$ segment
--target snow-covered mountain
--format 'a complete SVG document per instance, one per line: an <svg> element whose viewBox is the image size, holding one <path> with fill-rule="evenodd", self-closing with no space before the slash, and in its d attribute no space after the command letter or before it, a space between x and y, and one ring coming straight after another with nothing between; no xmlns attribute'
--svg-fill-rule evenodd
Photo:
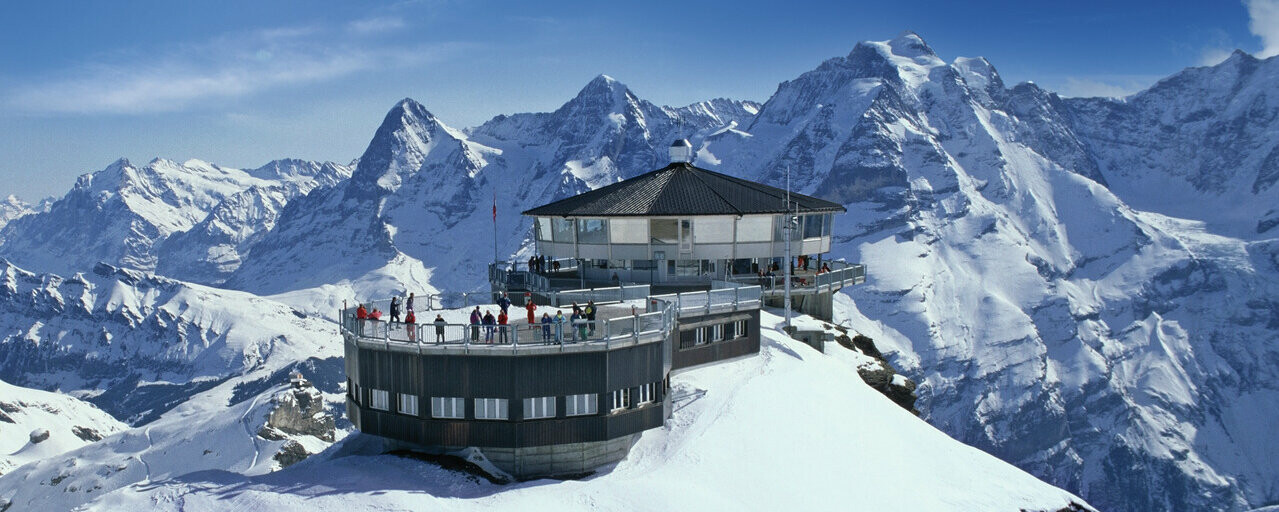
<svg viewBox="0 0 1279 512"><path fill-rule="evenodd" d="M363 297L408 287L422 292L437 290L469 291L484 287L485 264L492 260L494 229L502 258L517 252L527 244L528 224L518 213L536 205L647 171L664 161L670 141L681 133L698 140L717 130L743 123L758 107L752 102L713 100L679 108L660 107L641 99L614 79L602 75L591 81L579 94L555 112L501 116L469 131L451 128L414 100L401 100L386 116L349 181L331 190L313 194L286 207L276 229L267 234L226 285L260 294L275 294L348 280ZM496 224L491 216L494 200L498 207Z"/></svg>
<svg viewBox="0 0 1279 512"><path fill-rule="evenodd" d="M10 193L4 200L0 200L0 229L15 219L29 214L47 212L53 201L48 198L35 205L29 204Z"/></svg>
<svg viewBox="0 0 1279 512"><path fill-rule="evenodd" d="M1247 240L1274 238L1279 220L1279 115L1279 99L1274 92L1279 81L1279 64L1273 58L1262 60L1237 50L1227 60L1215 66L1190 68L1164 79L1147 90L1125 99L1075 99L1065 100L1077 134L1085 140L1102 173L1107 177L1111 189L1133 208L1181 218L1205 221L1212 232Z"/></svg>
<svg viewBox="0 0 1279 512"><path fill-rule="evenodd" d="M1124 102L1093 100L1065 101L1028 83L1008 90L985 59L942 60L916 36L909 33L888 42L859 44L852 52L781 86L741 137L705 146L725 170L777 183L790 166L802 191L845 202L850 212L837 220L837 255L868 263L872 280L850 292L857 304L848 314L853 326L874 337L920 385L918 406L931 423L1110 510L1239 509L1275 501L1276 456L1258 426L1279 412L1272 382L1278 370L1274 298L1279 291L1274 240L1259 240L1255 228L1263 205L1273 204L1268 187L1252 187L1267 169L1225 167L1211 171L1234 181L1195 192L1201 200L1147 213L1124 201L1136 189L1153 199L1168 191L1154 175L1182 176L1185 158L1149 158L1147 148L1196 146L1203 170L1233 158L1260 162L1276 143L1274 117L1224 114L1214 128L1149 129L1146 147L1131 141L1142 132L1119 124L1099 104L1123 111L1135 103L1150 112L1177 111L1176 105L1153 106L1155 97L1210 96L1164 90L1188 80L1174 77ZM1211 98L1236 113L1242 104L1273 112L1260 92L1279 60L1260 61L1239 55L1216 67L1187 70L1200 86L1220 85ZM1234 142L1215 154L1199 136ZM1128 175L1114 170L1138 159L1148 166ZM1100 126L1124 137L1116 141L1097 133ZM1219 129L1232 126L1249 132L1223 136ZM1192 203L1206 209L1190 217Z"/></svg>
<svg viewBox="0 0 1279 512"><path fill-rule="evenodd" d="M186 279L216 284L233 269L252 234L271 227L281 203L321 186L332 186L350 174L347 166L290 160L272 162L258 169L246 171L222 167L196 160L179 163L159 158L138 168L122 158L101 171L81 176L70 192L50 205L45 212L12 221L0 231L0 256L32 270L69 274L90 269L99 262L140 270L156 270L162 259L167 269ZM169 248L174 257L168 258L160 246L169 236L193 230L197 230ZM255 204L253 196L271 196ZM228 200L232 202L219 209L221 203Z"/></svg>
<svg viewBox="0 0 1279 512"><path fill-rule="evenodd" d="M0 264L0 378L13 384L40 389L56 389L87 400L120 419L134 425L147 423L192 395L215 386L235 376L264 371L273 371L313 358L337 358L340 354L340 340L332 335L332 323L299 312L287 306L245 293L196 285L99 263L91 272L66 277L28 272L4 261Z"/></svg>

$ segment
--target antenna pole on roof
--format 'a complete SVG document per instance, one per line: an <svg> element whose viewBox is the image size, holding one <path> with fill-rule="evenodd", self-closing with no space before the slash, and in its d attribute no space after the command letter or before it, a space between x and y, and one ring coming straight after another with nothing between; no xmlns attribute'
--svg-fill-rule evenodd
<svg viewBox="0 0 1279 512"><path fill-rule="evenodd" d="M798 215L791 216L790 181L790 168L788 164L786 171L786 204L785 208L786 212L784 231L786 238L785 249L784 280L784 327L789 329L792 325L791 319L792 317L791 309L792 305L791 296L791 280L792 276L791 255L791 243L793 236L794 224Z"/></svg>

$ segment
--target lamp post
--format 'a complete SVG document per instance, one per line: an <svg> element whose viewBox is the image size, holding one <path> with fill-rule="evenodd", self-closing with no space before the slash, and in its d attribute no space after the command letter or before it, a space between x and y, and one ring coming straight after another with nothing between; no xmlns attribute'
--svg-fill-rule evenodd
<svg viewBox="0 0 1279 512"><path fill-rule="evenodd" d="M791 215L790 184L790 170L788 165L786 177L786 215L785 224L783 228L785 239L784 288L784 319L785 317L784 327L788 329L792 326L791 320L792 316L791 309L792 305L791 298L791 244L795 227L797 220L797 211L795 215Z"/></svg>

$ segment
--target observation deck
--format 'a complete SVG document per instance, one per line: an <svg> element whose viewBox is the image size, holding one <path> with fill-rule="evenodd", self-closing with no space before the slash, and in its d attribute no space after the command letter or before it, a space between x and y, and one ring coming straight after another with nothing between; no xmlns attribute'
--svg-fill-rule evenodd
<svg viewBox="0 0 1279 512"><path fill-rule="evenodd" d="M511 307L512 324L504 326L473 325L459 321L469 313L468 308L416 311L422 323L444 318L443 326L356 319L355 307L340 311L348 384L347 415L360 431L389 439L392 446L426 452L460 454L473 447L489 464L515 478L578 475L623 458L641 431L661 426L670 415L669 376L674 370L759 352L759 311L764 299L759 286L738 286L731 288L623 299L622 289L565 290L566 296L597 302L596 320L555 324L528 324L523 308ZM570 307L539 306L539 313ZM497 310L491 303L480 309Z"/></svg>

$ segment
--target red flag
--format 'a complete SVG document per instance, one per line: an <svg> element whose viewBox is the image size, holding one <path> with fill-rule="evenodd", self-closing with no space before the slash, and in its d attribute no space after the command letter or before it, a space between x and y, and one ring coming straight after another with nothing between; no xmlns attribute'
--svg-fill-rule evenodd
<svg viewBox="0 0 1279 512"><path fill-rule="evenodd" d="M493 216L493 221L496 222L497 211L496 194L494 191L493 202L492 212Z"/></svg>

